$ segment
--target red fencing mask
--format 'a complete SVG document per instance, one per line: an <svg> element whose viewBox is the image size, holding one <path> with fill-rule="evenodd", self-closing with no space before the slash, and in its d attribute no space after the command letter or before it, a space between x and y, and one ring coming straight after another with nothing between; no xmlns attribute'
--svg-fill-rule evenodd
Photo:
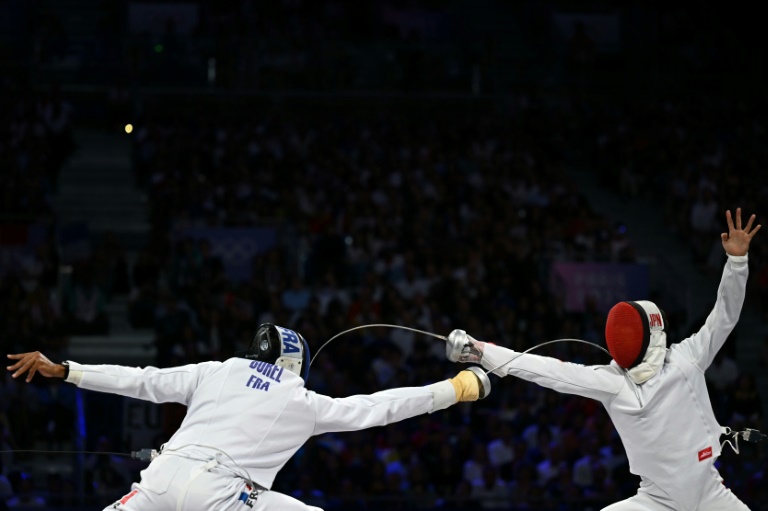
<svg viewBox="0 0 768 511"><path fill-rule="evenodd" d="M651 343L652 336L663 335L665 324L663 312L653 303L648 301L625 301L617 304L610 310L606 321L605 334L606 342L609 352L618 365L625 369L631 369L642 362Z"/></svg>

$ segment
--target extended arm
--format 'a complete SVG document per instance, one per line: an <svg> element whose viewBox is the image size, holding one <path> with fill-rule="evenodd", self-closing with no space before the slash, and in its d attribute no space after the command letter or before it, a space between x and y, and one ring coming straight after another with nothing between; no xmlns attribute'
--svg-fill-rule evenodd
<svg viewBox="0 0 768 511"><path fill-rule="evenodd" d="M368 395L357 395L344 398L333 398L309 392L307 397L312 400L316 418L314 435L330 432L354 431L393 423L426 413L431 413L448 407L460 401L473 401L484 396L483 386L476 374L470 371L462 371L457 377L422 387L408 387L391 389Z"/></svg>
<svg viewBox="0 0 768 511"><path fill-rule="evenodd" d="M157 403L174 402L187 405L194 391L198 386L200 375L204 372L206 367L217 362L209 362L162 369L151 367L139 368L114 365L82 365L71 361L69 375L66 381L74 383L79 387L85 389L116 394Z"/></svg>
<svg viewBox="0 0 768 511"><path fill-rule="evenodd" d="M527 354L521 354L507 348L475 340L461 330L454 330L449 336L447 347L448 360L455 361L481 363L483 367L502 377L511 375L560 392L578 395L601 401L609 400L616 395L624 384L624 376L613 366L586 366L564 362L553 358Z"/></svg>
<svg viewBox="0 0 768 511"><path fill-rule="evenodd" d="M211 365L219 364L214 362L163 369L152 367L136 368L113 365L82 365L71 361L68 366L53 363L39 351L15 355L8 355L8 358L18 362L6 368L17 378L27 372L27 383L37 374L51 378L64 378L69 382L85 389L117 394L158 403L167 402L188 403L199 381L200 375Z"/></svg>
<svg viewBox="0 0 768 511"><path fill-rule="evenodd" d="M565 362L550 357L528 354L521 354L506 348L490 344L485 344L482 365L487 369L495 369L493 373L502 376L511 375L563 393L573 394L601 401L607 401L617 394L624 384L624 376L616 369L610 366L587 366Z"/></svg>

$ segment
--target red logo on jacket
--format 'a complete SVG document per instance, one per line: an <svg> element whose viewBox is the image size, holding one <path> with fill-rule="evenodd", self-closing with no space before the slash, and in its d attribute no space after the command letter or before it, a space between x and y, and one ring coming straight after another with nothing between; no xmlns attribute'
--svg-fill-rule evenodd
<svg viewBox="0 0 768 511"><path fill-rule="evenodd" d="M650 325L652 327L662 327L662 319L660 314L653 313L649 315Z"/></svg>
<svg viewBox="0 0 768 511"><path fill-rule="evenodd" d="M712 447L708 447L698 452L698 456L699 462L712 457L713 456Z"/></svg>

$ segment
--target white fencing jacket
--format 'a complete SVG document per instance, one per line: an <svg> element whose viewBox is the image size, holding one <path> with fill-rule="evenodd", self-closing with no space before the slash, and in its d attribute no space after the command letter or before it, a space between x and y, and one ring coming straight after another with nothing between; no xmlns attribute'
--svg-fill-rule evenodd
<svg viewBox="0 0 768 511"><path fill-rule="evenodd" d="M269 490L277 473L309 437L329 432L350 431L385 425L418 415L446 408L456 402L456 394L452 384L447 380L423 387L398 388L367 395L359 395L343 398L332 398L306 390L303 379L293 373L268 363L233 358L223 362L210 362L165 369L149 367L143 369L112 365L82 365L70 361L70 374L67 380L84 389L116 394L158 403L173 402L188 405L187 414L180 427L166 445L164 453L190 444L215 447L228 454L236 464L247 470L253 482ZM142 484L151 484L160 492L168 486L157 480L169 481L177 468L170 462L174 455L160 455L142 474ZM196 448L184 448L191 452L201 450Z"/></svg>
<svg viewBox="0 0 768 511"><path fill-rule="evenodd" d="M494 372L500 376L512 375L561 392L587 397L600 401L608 412L623 442L629 461L631 472L653 483L675 501L681 510L695 510L700 500L706 478L712 479L712 465L721 452L720 443L721 428L714 415L705 383L704 373L736 324L743 304L748 273L747 256L729 256L724 269L715 305L699 332L668 349L663 364L657 373L643 384L637 386L615 362L599 366L586 366L563 362L553 358L527 354L519 356L509 364L504 363L516 356L514 351L486 343L482 365L489 369L505 364Z"/></svg>

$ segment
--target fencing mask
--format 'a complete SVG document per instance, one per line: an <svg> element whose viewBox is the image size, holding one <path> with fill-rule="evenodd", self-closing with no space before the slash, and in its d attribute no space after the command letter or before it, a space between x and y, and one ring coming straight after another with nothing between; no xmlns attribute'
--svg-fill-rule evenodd
<svg viewBox="0 0 768 511"><path fill-rule="evenodd" d="M258 329L248 351L235 353L239 357L266 362L282 367L298 375L307 382L310 363L310 356L308 344L300 334L292 330L271 324L261 324Z"/></svg>
<svg viewBox="0 0 768 511"><path fill-rule="evenodd" d="M625 301L617 304L610 310L606 321L605 336L608 349L615 362L621 367L627 370L635 383L642 383L655 374L662 365L666 351L666 335L664 331L666 324L666 319L663 311L650 301Z"/></svg>

